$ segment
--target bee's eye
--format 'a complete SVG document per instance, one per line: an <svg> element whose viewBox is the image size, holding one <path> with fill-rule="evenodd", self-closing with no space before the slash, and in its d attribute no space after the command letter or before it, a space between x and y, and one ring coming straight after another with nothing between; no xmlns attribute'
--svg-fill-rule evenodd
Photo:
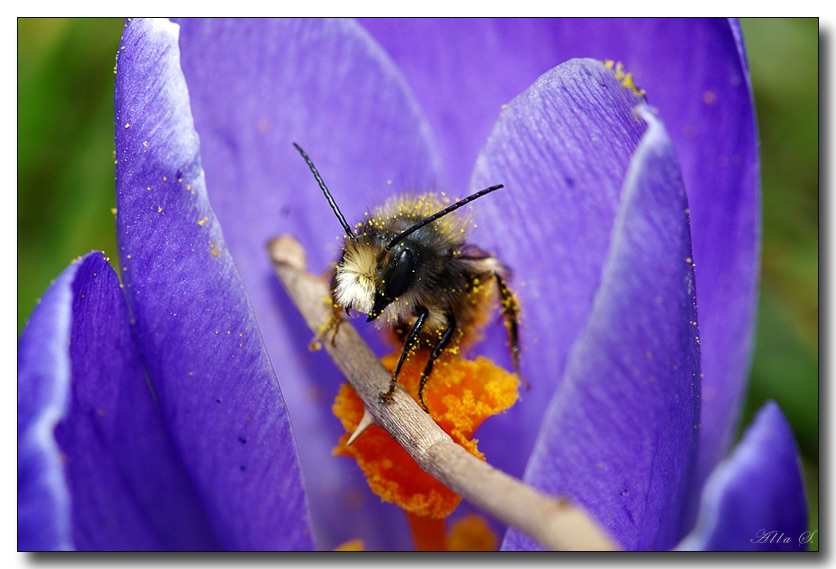
<svg viewBox="0 0 836 569"><path fill-rule="evenodd" d="M396 261L390 270L385 283L384 296L390 299L397 298L406 291L414 280L416 262L413 253L409 249L403 248L397 255Z"/></svg>

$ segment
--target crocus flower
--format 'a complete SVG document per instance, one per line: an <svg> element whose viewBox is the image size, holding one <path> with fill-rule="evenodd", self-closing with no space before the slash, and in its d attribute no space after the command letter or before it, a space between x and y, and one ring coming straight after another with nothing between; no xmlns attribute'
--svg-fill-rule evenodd
<svg viewBox="0 0 836 569"><path fill-rule="evenodd" d="M751 356L759 249L759 170L756 126L743 44L737 23L720 20L429 20L127 21L116 69L117 224L123 289L101 253L92 252L66 269L45 294L19 340L19 548L24 549L209 548L332 549L359 536L367 549L408 549L413 545L402 512L371 495L355 463L330 454L343 429L330 410L341 376L324 354L307 351L310 334L274 277L263 243L279 233L292 233L306 248L309 267L325 270L338 254L340 228L290 143L297 140L310 153L347 218L358 219L391 193L440 189L459 197L497 182L507 188L474 204L473 241L508 263L523 310L523 372L533 387L507 413L490 419L479 431L480 449L491 464L548 492L565 495L584 508L626 549L696 549L803 548L806 513L794 437L776 405L766 405L727 459ZM508 364L501 326L494 326L474 351ZM505 549L536 548L540 545L511 528L501 542ZM369 343L380 346L373 329L365 329Z"/></svg>

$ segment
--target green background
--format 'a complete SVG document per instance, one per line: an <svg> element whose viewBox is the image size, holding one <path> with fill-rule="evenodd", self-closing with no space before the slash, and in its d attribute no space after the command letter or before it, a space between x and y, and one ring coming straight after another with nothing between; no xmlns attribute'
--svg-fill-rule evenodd
<svg viewBox="0 0 836 569"><path fill-rule="evenodd" d="M811 510L811 529L818 529L818 293L818 21L814 19L742 19L741 23L746 41L761 138L763 201L763 258L757 339L750 386L741 425L746 425L767 398L776 400L791 422L800 447ZM72 259L93 249L104 250L118 267L113 208L115 204L113 148L113 68L124 22L120 19L67 20L45 19L19 19L18 28L18 333L48 285ZM810 545L818 550L818 537Z"/></svg>

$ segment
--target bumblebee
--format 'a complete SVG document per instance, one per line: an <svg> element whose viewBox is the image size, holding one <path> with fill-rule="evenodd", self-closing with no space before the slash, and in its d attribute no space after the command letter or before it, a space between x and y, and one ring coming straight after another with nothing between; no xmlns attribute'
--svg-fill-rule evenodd
<svg viewBox="0 0 836 569"><path fill-rule="evenodd" d="M348 316L354 309L367 316L367 322L377 321L391 327L402 344L401 354L393 373L388 391L381 397L390 400L396 388L398 376L407 357L420 350L429 350L429 357L420 378L418 395L421 406L428 412L423 399L423 390L436 361L443 352L473 342L478 336L477 330L488 319L493 301L497 293L507 329L515 374L519 374L518 301L507 285L509 271L497 258L466 242L468 221L459 215L448 215L463 206L504 186L495 184L444 208L432 193L415 197L397 197L389 201L353 229L348 225L312 161L298 144L292 143L307 164L345 232L343 247L331 277L330 284L334 313L328 328L336 332L344 310Z"/></svg>

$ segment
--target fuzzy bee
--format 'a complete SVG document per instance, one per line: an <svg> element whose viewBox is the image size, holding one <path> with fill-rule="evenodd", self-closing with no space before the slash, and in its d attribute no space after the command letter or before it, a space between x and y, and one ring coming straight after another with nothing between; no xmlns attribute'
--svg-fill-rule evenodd
<svg viewBox="0 0 836 569"><path fill-rule="evenodd" d="M348 225L312 161L298 144L293 144L309 167L346 234L342 250L331 278L331 290L334 313L329 329L337 330L343 308L349 316L352 309L367 315L368 322L377 320L391 326L403 344L400 356L384 399L391 399L402 366L407 357L419 350L429 350L429 357L420 378L418 397L420 405L427 411L423 398L423 390L435 362L444 351L474 341L478 335L477 329L489 318L493 300L497 292L508 332L513 366L519 378L518 302L506 283L509 271L498 259L467 243L467 221L458 215L447 215L476 199L504 187L500 185L488 187L444 208L432 194L415 197L401 197L390 200L354 229Z"/></svg>

